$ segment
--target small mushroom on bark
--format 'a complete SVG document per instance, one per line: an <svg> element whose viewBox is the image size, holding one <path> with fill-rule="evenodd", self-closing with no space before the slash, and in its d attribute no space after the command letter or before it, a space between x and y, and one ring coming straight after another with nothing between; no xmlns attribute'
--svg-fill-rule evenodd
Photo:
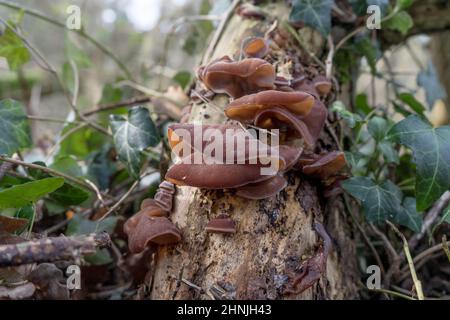
<svg viewBox="0 0 450 320"><path fill-rule="evenodd" d="M233 234L236 232L236 226L234 221L229 217L225 215L221 215L216 218L214 218L210 220L205 228L206 231L212 233Z"/></svg>
<svg viewBox="0 0 450 320"><path fill-rule="evenodd" d="M126 221L124 225L124 232L128 235L132 233L132 232L140 222L143 216L156 217L162 217L167 216L172 209L173 196L175 192L175 186L171 183L167 181L163 181L160 185L153 199L144 199L141 204L141 210Z"/></svg>
<svg viewBox="0 0 450 320"><path fill-rule="evenodd" d="M238 62L233 61L227 56L224 57L214 61L199 70L199 77L207 88L217 93L225 93L234 98L238 98L248 94L274 88L275 70L271 64L264 60L256 58L248 58Z"/></svg>
<svg viewBox="0 0 450 320"><path fill-rule="evenodd" d="M265 39L258 37L257 38L253 38L248 41L244 47L243 51L246 56L247 57L258 58L262 58L268 53L269 49L269 47Z"/></svg>
<svg viewBox="0 0 450 320"><path fill-rule="evenodd" d="M332 85L331 81L324 76L316 76L318 77L314 78L313 83L316 90L320 95L326 95L331 91Z"/></svg>
<svg viewBox="0 0 450 320"><path fill-rule="evenodd" d="M132 253L139 253L145 250L146 247L151 244L160 245L167 245L179 243L181 239L181 232L170 220L165 217L152 217L145 215L143 215L136 227L128 234L128 240L129 248Z"/></svg>

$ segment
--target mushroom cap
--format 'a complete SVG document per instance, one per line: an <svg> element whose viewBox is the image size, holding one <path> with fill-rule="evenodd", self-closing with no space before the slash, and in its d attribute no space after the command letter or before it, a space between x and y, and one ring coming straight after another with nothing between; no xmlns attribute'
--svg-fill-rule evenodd
<svg viewBox="0 0 450 320"><path fill-rule="evenodd" d="M273 90L267 90L265 91L248 95L233 101L225 108L225 113L228 118L244 122L252 122L259 112L275 107L282 108L296 115L307 115L311 110L314 104L314 97L305 92L301 92L297 91L293 92L288 92Z"/></svg>
<svg viewBox="0 0 450 320"><path fill-rule="evenodd" d="M280 156L284 159L285 163L284 171L287 171L291 169L299 160L302 154L303 150L303 148L299 147L284 145L279 145L279 150Z"/></svg>
<svg viewBox="0 0 450 320"><path fill-rule="evenodd" d="M317 138L313 137L307 125L301 119L290 112L284 109L276 107L272 107L274 108L267 109L260 112L256 115L254 123L256 126L269 129L276 128L280 128L286 126L286 125L292 129L288 136L289 137L296 137L300 136L308 147L312 148L315 143Z"/></svg>
<svg viewBox="0 0 450 320"><path fill-rule="evenodd" d="M197 164L177 163L170 167L166 174L165 179L179 186L188 186L211 189L223 189L236 188L251 183L259 182L269 179L278 172L276 169L263 175L261 171L262 166L258 165L246 164ZM269 167L266 168L270 171Z"/></svg>
<svg viewBox="0 0 450 320"><path fill-rule="evenodd" d="M166 216L169 214L169 210L162 208L160 204L159 204L153 199L145 199L141 204L141 210L129 218L125 223L123 228L124 232L128 235L134 230L143 216L147 216L158 217Z"/></svg>
<svg viewBox="0 0 450 320"><path fill-rule="evenodd" d="M324 95L328 94L331 91L332 85L331 81L324 76L318 75L320 76L315 77L313 81L314 87L319 94Z"/></svg>
<svg viewBox="0 0 450 320"><path fill-rule="evenodd" d="M168 127L168 140L173 152L179 157L183 159L182 161L189 159L191 163L195 163L195 156L201 156L201 161L211 160L209 164L215 159L214 163L225 163L232 164L230 161L243 164L262 163L272 159L275 152L275 150L255 137L248 131L237 125L210 125L188 124L175 124ZM215 148L221 148L221 155ZM282 160L280 166L285 164Z"/></svg>
<svg viewBox="0 0 450 320"><path fill-rule="evenodd" d="M205 228L206 231L212 233L233 234L236 232L236 225L234 220L227 216L219 216L216 218L214 218L210 220Z"/></svg>
<svg viewBox="0 0 450 320"><path fill-rule="evenodd" d="M264 38L258 37L249 40L245 45L243 50L247 58L248 57L259 58L263 58L268 52L269 51L269 47L266 42Z"/></svg>
<svg viewBox="0 0 450 320"><path fill-rule="evenodd" d="M277 194L287 186L287 181L282 175L277 175L269 179L261 182L246 185L237 189L236 194L241 197L248 199L256 200L268 198Z"/></svg>
<svg viewBox="0 0 450 320"><path fill-rule="evenodd" d="M325 179L335 174L343 168L346 164L344 153L340 151L332 151L320 157L318 160L311 164L304 166L302 170L305 174L320 178Z"/></svg>
<svg viewBox="0 0 450 320"><path fill-rule="evenodd" d="M220 59L216 60L199 70L199 76L207 88L217 93L225 93L234 98L242 97L246 94L258 92L262 90L270 89L274 88L275 70L271 64L264 60L256 58L249 58L234 62L227 55Z"/></svg>
<svg viewBox="0 0 450 320"><path fill-rule="evenodd" d="M181 241L181 232L170 220L165 217L151 217L144 214L137 225L128 236L128 242L129 248L132 253L139 253L145 250L145 249L149 244L164 245L176 244Z"/></svg>

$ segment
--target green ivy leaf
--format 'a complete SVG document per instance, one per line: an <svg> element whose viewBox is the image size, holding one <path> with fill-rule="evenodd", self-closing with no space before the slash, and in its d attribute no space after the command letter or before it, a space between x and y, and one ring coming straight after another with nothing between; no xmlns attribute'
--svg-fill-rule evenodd
<svg viewBox="0 0 450 320"><path fill-rule="evenodd" d="M417 84L425 90L427 103L430 109L434 106L434 104L437 100L446 98L446 93L438 78L436 71L433 64L430 59L427 70L420 71L417 77Z"/></svg>
<svg viewBox="0 0 450 320"><path fill-rule="evenodd" d="M396 124L388 133L388 139L399 143L413 150L414 160L417 166L416 194L417 202L417 209L421 211L425 210L437 200L450 186L450 126L444 126L437 128L433 128L429 123L425 122L418 116L413 115Z"/></svg>
<svg viewBox="0 0 450 320"><path fill-rule="evenodd" d="M369 222L377 224L383 224L387 219L392 221L397 213L403 210L401 205L402 195L400 189L389 180L386 181L381 184L376 184L372 179L365 177L354 177L342 182L341 184L344 189L354 197L360 200L362 204L364 213Z"/></svg>
<svg viewBox="0 0 450 320"><path fill-rule="evenodd" d="M24 64L30 60L31 56L28 50L19 37L8 27L7 27L2 35L0 35L0 56L4 57L7 59L10 69L15 70L19 68Z"/></svg>
<svg viewBox="0 0 450 320"><path fill-rule="evenodd" d="M358 114L350 112L351 111L347 110L343 102L339 101L335 101L332 106L331 111L334 112L338 113L345 121L350 128L354 128L361 125L364 123L363 119Z"/></svg>
<svg viewBox="0 0 450 320"><path fill-rule="evenodd" d="M19 185L13 186L4 190L0 191L0 209L11 208L20 208L36 202L39 199L47 194L52 192L56 190L61 187L64 183L64 178L48 178L40 180L30 182Z"/></svg>
<svg viewBox="0 0 450 320"><path fill-rule="evenodd" d="M399 99L407 105L414 111L418 114L422 116L424 116L425 108L422 103L419 102L412 94L408 93L400 93L398 97L399 97Z"/></svg>
<svg viewBox="0 0 450 320"><path fill-rule="evenodd" d="M409 14L405 11L400 11L392 17L383 23L382 25L387 28L395 31L399 31L401 34L406 35L408 31L412 28L414 24L413 20Z"/></svg>
<svg viewBox="0 0 450 320"><path fill-rule="evenodd" d="M188 86L190 82L192 78L192 77L191 73L188 71L179 71L173 78L173 80L177 83L184 89Z"/></svg>
<svg viewBox="0 0 450 320"><path fill-rule="evenodd" d="M110 116L110 123L113 134L114 142L120 159L126 166L131 176L137 179L138 178L142 162L141 155L141 151L150 146L154 146L158 144L160 140L160 137L156 127L150 117L148 109L141 107L135 107L129 110L128 119L122 116L114 115Z"/></svg>
<svg viewBox="0 0 450 320"><path fill-rule="evenodd" d="M65 233L67 236L76 235L85 235L93 233L106 232L111 235L114 230L118 220L118 216L111 216L104 219L100 221L93 221L81 216L81 215L77 214L71 219L69 223Z"/></svg>
<svg viewBox="0 0 450 320"><path fill-rule="evenodd" d="M369 105L366 94L358 94L355 99L355 105L357 109L361 111L364 115L367 115L373 111L373 108Z"/></svg>
<svg viewBox="0 0 450 320"><path fill-rule="evenodd" d="M389 124L387 120L383 118L378 116L374 116L374 117L370 119L367 125L367 128L370 134L375 140L379 142L380 141L384 138L389 128Z"/></svg>
<svg viewBox="0 0 450 320"><path fill-rule="evenodd" d="M389 163L394 163L399 165L400 161L398 153L392 145L393 144L389 141L381 141L378 145L378 147L383 155L384 159Z"/></svg>
<svg viewBox="0 0 450 320"><path fill-rule="evenodd" d="M293 7L289 17L290 22L302 22L311 27L317 30L325 37L330 33L331 27L331 9L334 3L334 0L293 0Z"/></svg>
<svg viewBox="0 0 450 320"><path fill-rule="evenodd" d="M411 197L406 197L403 202L403 210L399 211L396 215L394 215L393 221L398 224L405 226L417 233L421 231L422 225L422 215L416 211L416 199Z"/></svg>
<svg viewBox="0 0 450 320"><path fill-rule="evenodd" d="M78 205L86 201L89 197L89 193L83 189L73 185L73 183L65 182L62 186L53 192L49 194L49 199L57 204L67 206L74 205ZM81 170L77 163L73 158L69 157L63 157L56 160L50 167L51 168L74 177L78 177L82 175ZM29 168L29 172L32 177L36 179L41 179L50 177L52 176L40 170L30 169ZM43 162L34 162L34 163L45 167L47 165Z"/></svg>
<svg viewBox="0 0 450 320"><path fill-rule="evenodd" d="M11 99L0 100L0 154L11 155L22 148L31 147L31 136L28 121L22 104Z"/></svg>
<svg viewBox="0 0 450 320"><path fill-rule="evenodd" d="M402 9L406 9L410 7L414 2L416 0L397 0L396 5L397 8Z"/></svg>

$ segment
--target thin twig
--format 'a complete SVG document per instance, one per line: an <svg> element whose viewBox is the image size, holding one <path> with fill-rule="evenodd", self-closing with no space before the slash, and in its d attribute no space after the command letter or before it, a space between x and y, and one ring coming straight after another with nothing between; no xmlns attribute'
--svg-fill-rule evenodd
<svg viewBox="0 0 450 320"><path fill-rule="evenodd" d="M395 296L401 298L409 300L417 300L412 297L398 292L386 289L385 289L379 288L381 289L368 289L371 291L383 293Z"/></svg>
<svg viewBox="0 0 450 320"><path fill-rule="evenodd" d="M3 161L29 168L34 169L40 170L54 176L62 177L63 178L95 193L96 193L96 191L92 186L87 183L83 181L63 173L47 167L42 166L32 163L27 163L23 161L14 159L0 155L0 161Z"/></svg>
<svg viewBox="0 0 450 320"><path fill-rule="evenodd" d="M86 116L90 116L97 113L105 111L108 111L124 107L130 107L138 105L147 103L151 101L151 97L145 95L143 96L135 97L128 100L122 101L120 102L107 104L99 105L95 108L89 111L84 112L83 115Z"/></svg>
<svg viewBox="0 0 450 320"><path fill-rule="evenodd" d="M441 212L447 207L450 202L450 191L446 191L432 207L425 216L422 226L421 232L414 235L409 241L409 246L414 249L432 226L438 218Z"/></svg>
<svg viewBox="0 0 450 320"><path fill-rule="evenodd" d="M48 117L44 117L31 115L27 115L27 119L34 121L53 122L65 124L83 124L83 122L74 120L75 121L71 121L63 119Z"/></svg>
<svg viewBox="0 0 450 320"><path fill-rule="evenodd" d="M208 62L212 55L215 48L221 37L229 19L230 19L234 11L234 10L240 2L242 0L234 0L233 2L225 13L224 12L223 18L220 23L212 39L209 44L208 48L206 50L202 60L202 64L206 64Z"/></svg>
<svg viewBox="0 0 450 320"><path fill-rule="evenodd" d="M410 251L409 252L408 242L405 237L398 229L395 225L390 222L391 221L386 220L386 222L402 240L403 242L403 247L410 271L416 291L419 300L424 300L424 296L421 283L417 276L417 274L414 265L413 259L412 259Z"/></svg>
<svg viewBox="0 0 450 320"><path fill-rule="evenodd" d="M140 180L136 180L131 186L125 194L108 210L101 218L97 220L99 222L106 218L108 216L112 213L116 211L120 206L133 191L139 184Z"/></svg>

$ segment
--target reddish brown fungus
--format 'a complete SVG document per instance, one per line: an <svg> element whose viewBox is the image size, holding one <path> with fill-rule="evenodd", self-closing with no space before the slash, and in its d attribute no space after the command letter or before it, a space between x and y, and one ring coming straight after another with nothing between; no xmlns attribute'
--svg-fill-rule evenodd
<svg viewBox="0 0 450 320"><path fill-rule="evenodd" d="M274 88L275 70L271 64L264 60L256 58L249 58L235 62L226 56L218 60L213 61L208 66L204 67L199 70L199 76L207 88L217 93L225 93L234 98L238 98L248 94Z"/></svg>
<svg viewBox="0 0 450 320"><path fill-rule="evenodd" d="M277 194L287 186L287 182L285 178L281 175L277 175L269 179L261 182L246 185L237 189L236 194L241 197L248 199L256 200L268 198Z"/></svg>
<svg viewBox="0 0 450 320"><path fill-rule="evenodd" d="M279 128L286 124L296 131L303 139L306 145L311 148L315 144L316 138L312 136L307 125L303 121L287 110L275 107L259 112L255 118L254 123L256 126L268 129Z"/></svg>
<svg viewBox="0 0 450 320"><path fill-rule="evenodd" d="M205 228L206 231L212 233L233 234L236 232L236 226L234 221L229 217L225 215L222 215L210 220Z"/></svg>
<svg viewBox="0 0 450 320"><path fill-rule="evenodd" d="M248 95L233 101L225 108L225 113L229 118L243 122L252 122L257 114L262 111L276 107L284 109L296 115L300 115L305 116L310 112L314 104L314 98L309 94L305 92L286 92L274 90L268 90L254 94Z"/></svg>
<svg viewBox="0 0 450 320"><path fill-rule="evenodd" d="M143 251L149 244L164 245L177 244L181 239L181 233L177 227L169 220L165 217L151 217L144 215L136 226L128 235L128 240L129 248L132 253L138 253Z"/></svg>
<svg viewBox="0 0 450 320"><path fill-rule="evenodd" d="M331 81L324 76L317 76L313 81L315 89L319 94L324 95L328 94L331 91L332 85Z"/></svg>
<svg viewBox="0 0 450 320"><path fill-rule="evenodd" d="M247 57L258 58L262 58L267 54L269 50L269 46L268 46L266 41L262 38L256 37L258 38L253 38L248 41L244 47L244 52L246 56Z"/></svg>
<svg viewBox="0 0 450 320"><path fill-rule="evenodd" d="M321 179L325 179L335 174L341 170L346 164L344 153L339 151L333 151L321 156L318 160L311 164L305 165L302 170L305 174L313 176Z"/></svg>

